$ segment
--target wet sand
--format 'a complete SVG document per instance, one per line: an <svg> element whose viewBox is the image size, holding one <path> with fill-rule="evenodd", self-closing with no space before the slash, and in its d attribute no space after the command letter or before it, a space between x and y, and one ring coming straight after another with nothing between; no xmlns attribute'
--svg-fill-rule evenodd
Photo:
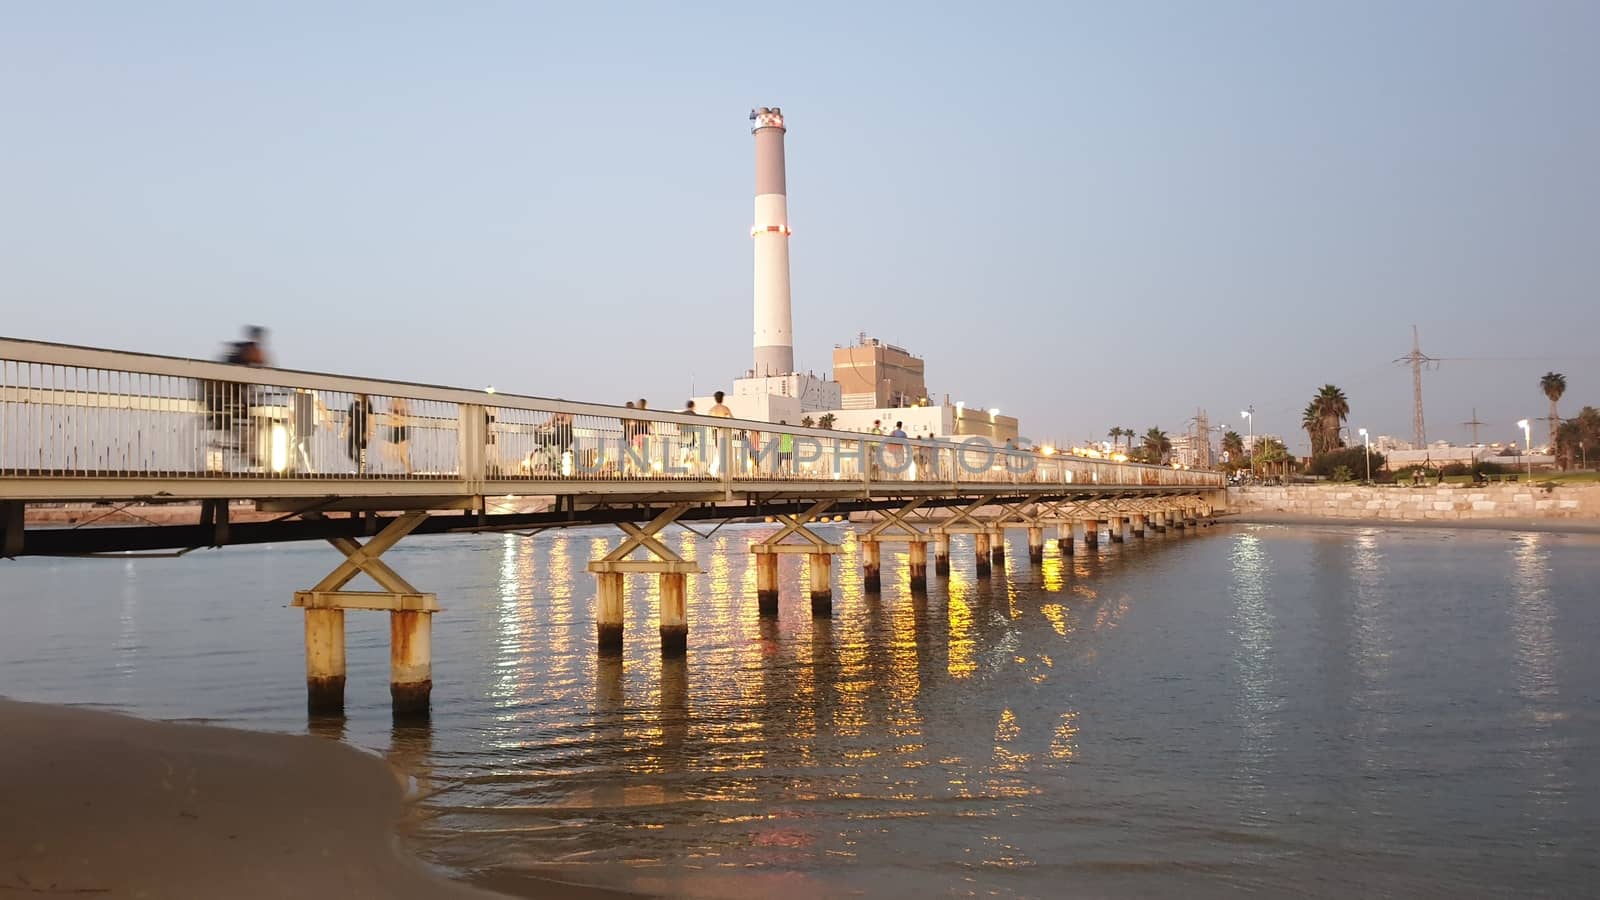
<svg viewBox="0 0 1600 900"><path fill-rule="evenodd" d="M384 762L323 738L147 721L102 711L0 700L0 899L59 895L123 898L484 898L502 896L452 881L400 853L395 828L404 810L399 782ZM568 895L562 887L552 885L544 896Z"/></svg>

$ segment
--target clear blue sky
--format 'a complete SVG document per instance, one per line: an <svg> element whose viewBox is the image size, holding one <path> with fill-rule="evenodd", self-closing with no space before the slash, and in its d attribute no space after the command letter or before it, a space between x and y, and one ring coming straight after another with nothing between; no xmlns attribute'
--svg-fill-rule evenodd
<svg viewBox="0 0 1600 900"><path fill-rule="evenodd" d="M1296 432L1300 407L1324 381L1346 388L1354 425L1409 436L1410 373L1388 362L1408 350L1412 321L1435 356L1537 358L1446 363L1426 381L1430 437L1463 438L1471 407L1505 439L1515 418L1546 413L1535 382L1550 367L1569 376L1568 410L1600 401L1600 52L1600 3L1178 3L1162 4L734 4L685 12L670 4L349 4L11 3L0 35L0 334L207 357L244 322L270 325L278 364L596 400L648 397L663 408L728 381L751 363L751 106L780 104L787 114L797 360L825 371L832 347L865 330L924 355L932 392L1018 414L1033 437L1101 437L1110 425L1178 429L1198 405L1224 424L1253 402L1259 431Z"/></svg>

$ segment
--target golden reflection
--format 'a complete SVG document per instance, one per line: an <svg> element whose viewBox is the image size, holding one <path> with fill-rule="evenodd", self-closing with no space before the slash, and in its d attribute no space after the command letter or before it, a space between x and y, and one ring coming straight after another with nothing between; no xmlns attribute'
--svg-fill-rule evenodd
<svg viewBox="0 0 1600 900"><path fill-rule="evenodd" d="M970 585L964 580L957 580L952 572L946 605L948 626L947 649L947 671L952 678L966 678L976 671L975 642L973 637L974 613L968 599L970 595Z"/></svg>
<svg viewBox="0 0 1600 900"><path fill-rule="evenodd" d="M1076 723L1077 711L1069 710L1063 713L1052 738L1050 749L1050 755L1057 760L1070 760L1075 756L1077 745L1078 728Z"/></svg>
<svg viewBox="0 0 1600 900"><path fill-rule="evenodd" d="M1021 738L1021 727L1016 715L1009 707L1002 711L995 730L994 764L993 772L1012 773L1023 771L1032 754L1014 750L1011 746ZM1013 779L991 780L989 791L1000 796L1022 796L1036 791L1019 780Z"/></svg>
<svg viewBox="0 0 1600 900"><path fill-rule="evenodd" d="M1056 603L1048 603L1041 606L1041 611L1050 622L1057 634L1064 637L1068 635L1070 628L1070 623L1065 607Z"/></svg>
<svg viewBox="0 0 1600 900"><path fill-rule="evenodd" d="M916 639L918 605L925 607L925 599L913 599L910 603L903 600L895 605L891 615L891 631L889 685L894 702L889 721L891 733L898 737L920 735L923 722L916 702L921 690L921 677Z"/></svg>
<svg viewBox="0 0 1600 900"><path fill-rule="evenodd" d="M1053 593L1060 592L1065 585L1066 567L1065 558L1059 555L1046 554L1042 563L1041 576L1041 585L1045 591Z"/></svg>

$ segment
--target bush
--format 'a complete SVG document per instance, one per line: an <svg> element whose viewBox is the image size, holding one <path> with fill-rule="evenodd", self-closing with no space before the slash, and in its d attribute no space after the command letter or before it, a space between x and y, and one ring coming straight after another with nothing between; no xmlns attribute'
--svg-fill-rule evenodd
<svg viewBox="0 0 1600 900"><path fill-rule="evenodd" d="M1340 448L1314 457L1307 471L1311 475L1327 477L1337 480L1335 473L1342 468L1346 470L1345 479L1364 478L1368 470L1365 447ZM1384 455L1374 452L1370 456L1370 470L1375 478L1385 465Z"/></svg>

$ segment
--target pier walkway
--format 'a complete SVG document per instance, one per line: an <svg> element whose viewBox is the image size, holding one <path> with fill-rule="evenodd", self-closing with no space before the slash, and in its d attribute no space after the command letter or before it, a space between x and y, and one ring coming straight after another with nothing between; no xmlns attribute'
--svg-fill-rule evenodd
<svg viewBox="0 0 1600 900"><path fill-rule="evenodd" d="M345 558L325 579L293 598L305 610L308 689L313 712L343 708L345 610L383 610L391 613L391 685L396 714L426 713L431 689L430 628L438 603L382 561L383 552L412 534L613 525L627 535L617 549L587 565L597 580L597 642L604 654L621 648L624 576L641 573L660 578L662 653L686 652L688 622L683 578L700 570L657 539L667 527L697 520L756 517L782 522L779 534L757 545L759 615L777 612L777 553L807 554L813 613L831 615L831 562L838 549L807 528L817 522L870 510L879 516L860 532L867 590L877 589L880 543L907 542L913 589L925 588L927 544L935 543L935 575L947 574L951 533L974 534L981 577L999 557L1005 528L1027 528L1030 559L1041 559L1046 528L1056 528L1063 553L1155 529L1192 524L1225 496L1222 474L999 448L981 440L921 441L456 388L312 373L0 338L0 557L173 551L267 541L328 540ZM192 522L108 527L30 527L27 509L67 503L189 506ZM275 518L250 522L229 521L241 501ZM363 572L379 584L379 592L344 589Z"/></svg>

